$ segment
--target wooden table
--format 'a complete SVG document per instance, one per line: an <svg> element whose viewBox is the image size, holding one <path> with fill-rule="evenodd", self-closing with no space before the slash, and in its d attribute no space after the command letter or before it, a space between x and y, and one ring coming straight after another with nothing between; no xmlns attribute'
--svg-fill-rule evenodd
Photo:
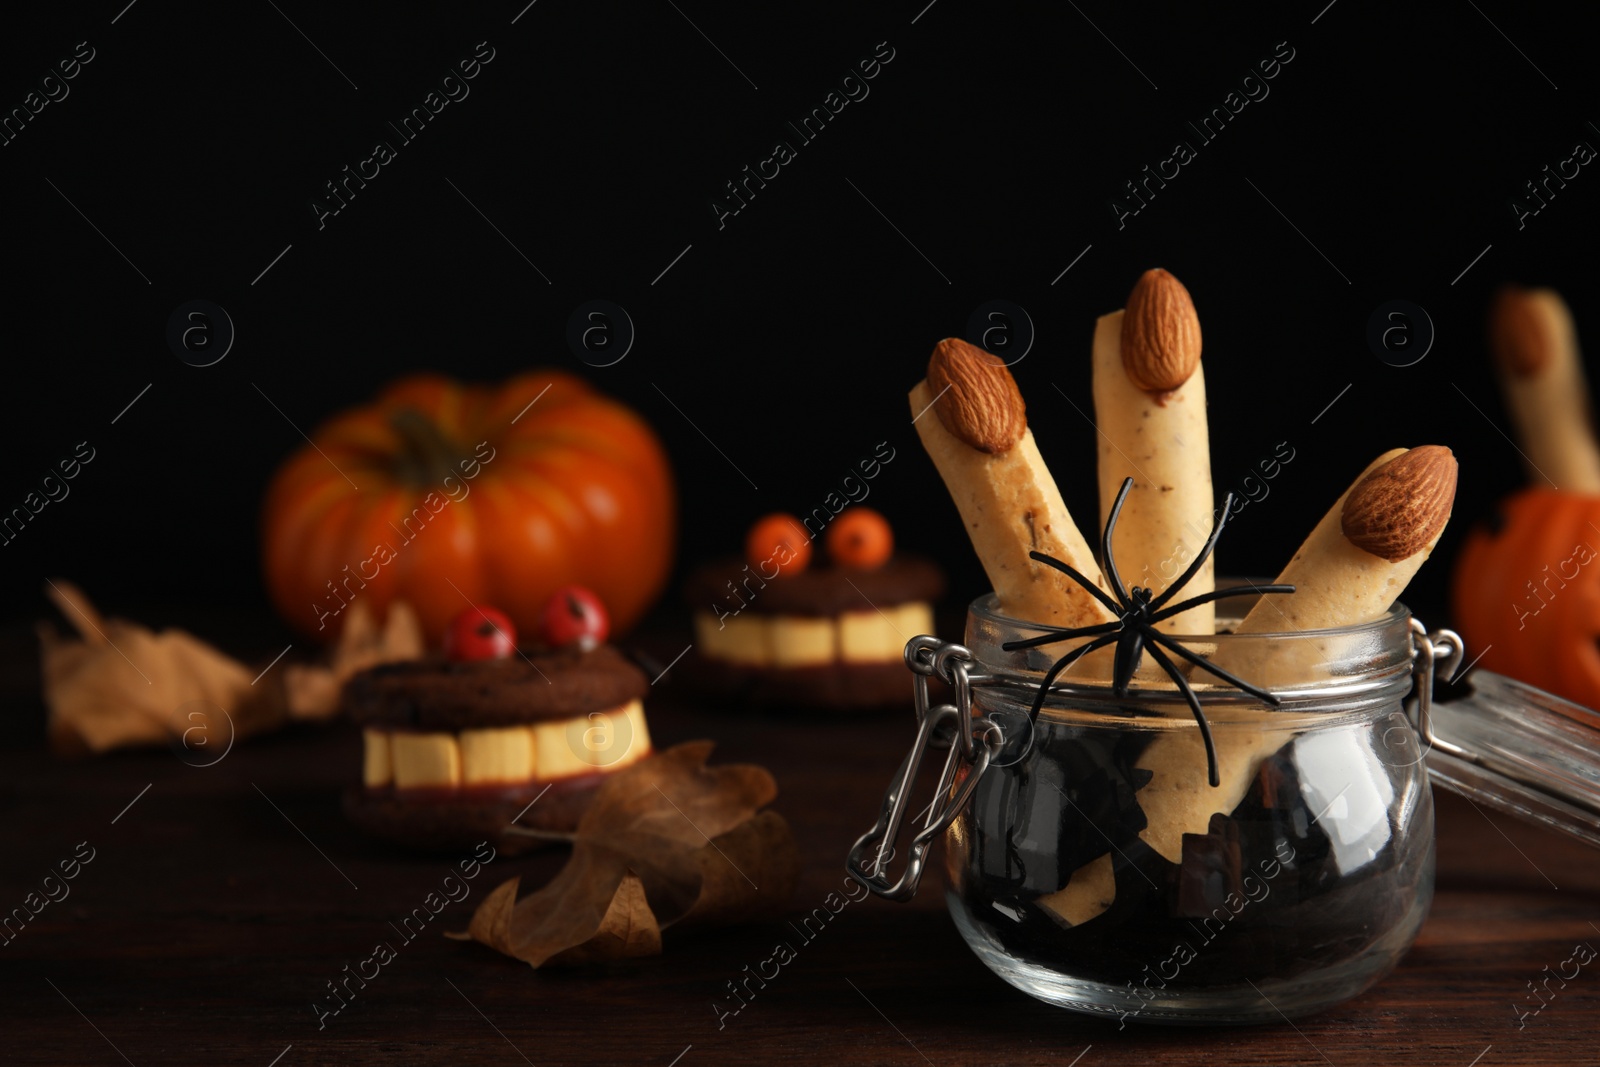
<svg viewBox="0 0 1600 1067"><path fill-rule="evenodd" d="M1218 1030L1126 1028L1041 1005L990 974L960 941L932 881L909 907L872 900L848 906L741 1011L719 1024L714 1002L730 1003L726 985L796 936L782 923L673 937L663 957L580 972L537 972L477 945L445 941L435 930L464 928L473 905L506 875L534 885L558 868L560 855L496 860L427 935L410 944L322 1030L312 1001L392 931L389 922L418 905L447 872L447 861L402 855L358 835L339 814L338 793L357 773L360 740L353 728L301 729L240 744L215 767L194 768L161 750L63 764L44 751L29 639L18 632L0 646L5 749L0 750L0 908L10 909L85 841L94 852L60 903L51 903L0 951L5 1019L0 1061L19 1064L460 1064L941 1064L1441 1064L1599 1064L1600 968L1590 966L1519 1030L1514 1011L1545 967L1556 968L1581 940L1600 947L1600 852L1440 794L1438 895L1419 942L1394 975L1357 1001L1296 1024ZM850 841L865 828L909 736L910 714L851 721L793 721L697 711L667 678L649 710L658 744L716 736L719 759L761 761L774 771L805 862L794 910L807 911L843 885L842 859Z"/></svg>

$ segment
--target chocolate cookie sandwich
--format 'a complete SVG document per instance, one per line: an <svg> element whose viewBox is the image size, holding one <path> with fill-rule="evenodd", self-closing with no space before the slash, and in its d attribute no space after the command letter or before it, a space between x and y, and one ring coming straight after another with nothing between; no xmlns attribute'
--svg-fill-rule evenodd
<svg viewBox="0 0 1600 1067"><path fill-rule="evenodd" d="M749 530L744 560L726 559L700 568L687 579L685 594L694 617L695 644L685 672L699 687L746 703L851 709L906 703L909 679L901 657L907 640L933 631L933 604L944 592L944 575L933 561L895 551L891 526L878 512L858 505L835 516L820 509L805 521L782 512L764 517ZM812 541L821 534L830 564L812 567Z"/></svg>
<svg viewBox="0 0 1600 1067"><path fill-rule="evenodd" d="M586 590L558 591L546 616L547 645L518 651L512 622L493 608L472 608L452 623L443 655L373 667L350 678L342 693L343 707L364 732L363 782L346 793L345 812L363 830L398 843L425 849L459 849L487 839L503 851L527 849L533 839L504 832L512 824L548 831L571 831L603 778L648 756L653 751L641 703L650 683L642 671L613 647L602 643L606 624L602 607Z"/></svg>

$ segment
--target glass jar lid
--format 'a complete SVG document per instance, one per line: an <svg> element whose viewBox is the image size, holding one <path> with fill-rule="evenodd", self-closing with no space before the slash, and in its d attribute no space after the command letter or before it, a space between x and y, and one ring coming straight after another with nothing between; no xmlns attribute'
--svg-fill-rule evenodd
<svg viewBox="0 0 1600 1067"><path fill-rule="evenodd" d="M1487 671L1475 671L1455 687L1470 690L1462 697L1432 704L1431 714L1420 721L1424 758L1434 784L1517 817L1562 831L1600 848L1600 713L1507 677Z"/></svg>

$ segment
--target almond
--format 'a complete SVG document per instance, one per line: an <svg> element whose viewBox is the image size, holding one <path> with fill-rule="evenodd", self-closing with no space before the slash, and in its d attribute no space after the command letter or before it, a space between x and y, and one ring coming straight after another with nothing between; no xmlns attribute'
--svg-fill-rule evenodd
<svg viewBox="0 0 1600 1067"><path fill-rule="evenodd" d="M1173 275L1162 269L1151 269L1141 277L1130 294L1122 323L1121 341L1123 365L1130 380L1136 387L1158 398L1179 388L1191 377L1201 356L1201 333L1197 315L1189 293Z"/></svg>
<svg viewBox="0 0 1600 1067"><path fill-rule="evenodd" d="M1541 306L1541 293L1507 285L1496 297L1490 319L1490 341L1493 354L1504 371L1520 378L1535 377L1551 362L1558 342L1555 323Z"/></svg>
<svg viewBox="0 0 1600 1067"><path fill-rule="evenodd" d="M934 408L940 420L951 433L973 448L991 454L1007 451L1018 443L1026 431L1025 406L1016 384L1003 360L959 338L947 338L937 344L929 361L927 380L935 395Z"/></svg>
<svg viewBox="0 0 1600 1067"><path fill-rule="evenodd" d="M1458 464L1448 447L1430 445L1411 449L1365 476L1349 493L1342 509L1341 524L1345 536L1354 546L1392 563L1412 557L1435 541L1450 517L1457 484Z"/></svg>

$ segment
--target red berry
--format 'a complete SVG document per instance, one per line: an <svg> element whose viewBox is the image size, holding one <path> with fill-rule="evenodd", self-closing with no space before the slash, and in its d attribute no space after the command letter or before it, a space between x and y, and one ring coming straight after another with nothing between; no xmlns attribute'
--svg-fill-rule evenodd
<svg viewBox="0 0 1600 1067"><path fill-rule="evenodd" d="M571 585L557 590L546 603L542 617L545 640L552 646L563 647L574 644L584 651L591 650L605 641L609 634L609 619L603 603L593 592L581 586Z"/></svg>
<svg viewBox="0 0 1600 1067"><path fill-rule="evenodd" d="M445 632L444 649L447 658L453 661L466 662L508 658L515 652L517 636L514 623L505 613L490 607L472 607L456 615Z"/></svg>

